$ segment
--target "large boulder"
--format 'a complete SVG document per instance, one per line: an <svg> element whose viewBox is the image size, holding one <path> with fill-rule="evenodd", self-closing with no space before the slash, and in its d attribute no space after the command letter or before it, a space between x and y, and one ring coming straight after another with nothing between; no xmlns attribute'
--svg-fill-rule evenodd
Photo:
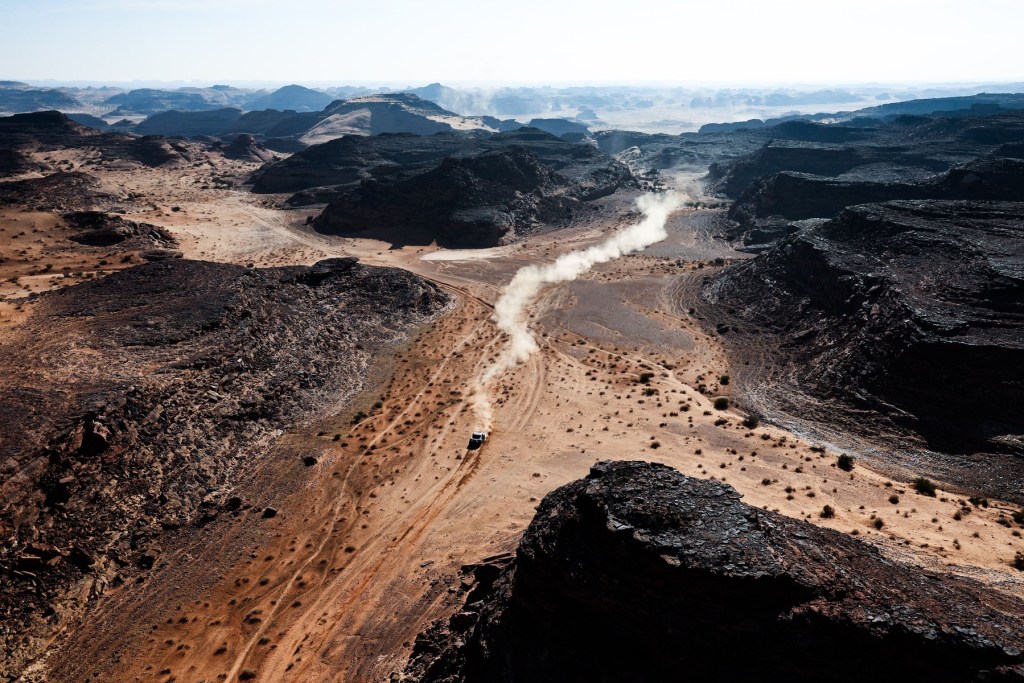
<svg viewBox="0 0 1024 683"><path fill-rule="evenodd" d="M485 565L461 612L419 637L405 673L411 679L425 682L526 681L847 681L888 680L929 681L1024 680L1024 602L971 581L924 570L887 559L873 547L838 532L748 506L727 484L690 478L663 465L638 462L607 462L596 465L587 478L568 484L545 497L525 534L513 562L499 572Z"/></svg>

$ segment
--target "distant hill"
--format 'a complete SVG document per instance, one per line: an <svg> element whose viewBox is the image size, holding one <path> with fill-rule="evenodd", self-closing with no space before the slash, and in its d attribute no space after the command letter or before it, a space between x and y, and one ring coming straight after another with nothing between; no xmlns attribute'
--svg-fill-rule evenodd
<svg viewBox="0 0 1024 683"><path fill-rule="evenodd" d="M884 104L851 111L795 115L764 120L752 119L747 121L705 124L700 128L699 133L714 133L781 125L799 121L834 123L850 125L869 125L873 120L894 118L900 116L941 116L951 118L962 118L988 115L1024 109L1024 93L982 93L974 95L937 98L925 98Z"/></svg>
<svg viewBox="0 0 1024 683"><path fill-rule="evenodd" d="M187 136L207 135L232 138L241 134L253 135L258 139L288 140L305 145L317 144L346 135L376 135L384 133L410 133L426 135L442 132L493 133L518 128L522 125L514 121L502 121L492 117L468 117L457 114L412 94L400 93L367 96L331 102L323 110L314 112L266 110L243 113L240 109L224 108L208 111L167 111L152 115L138 125L134 131L144 135Z"/></svg>
<svg viewBox="0 0 1024 683"><path fill-rule="evenodd" d="M501 122L490 117L466 117L447 110L432 102L408 93L396 93L359 97L335 102L326 107L323 118L301 136L302 141L308 144L316 144L348 134L367 135L408 132L422 135L451 131L470 131L499 132Z"/></svg>
<svg viewBox="0 0 1024 683"><path fill-rule="evenodd" d="M252 97L254 92L225 86L215 86L210 88L182 88L174 90L168 90L145 88L117 94L105 100L103 104L117 106L113 115L136 114L153 114L169 110L186 111L201 111L232 107L241 107L244 102Z"/></svg>
<svg viewBox="0 0 1024 683"><path fill-rule="evenodd" d="M332 97L325 93L298 85L293 84L281 88L269 94L259 96L248 101L245 108L251 111L271 109L282 110L293 110L297 112L307 112L320 111L333 101Z"/></svg>
<svg viewBox="0 0 1024 683"><path fill-rule="evenodd" d="M201 135L208 135L225 130L240 119L242 115L241 110L232 108L224 108L210 111L186 112L173 110L161 112L153 115L138 124L133 132L143 135L156 135L190 137Z"/></svg>
<svg viewBox="0 0 1024 683"><path fill-rule="evenodd" d="M82 106L78 100L59 90L47 88L40 88L16 81L0 81L0 112L19 113L60 109L69 109L78 108Z"/></svg>

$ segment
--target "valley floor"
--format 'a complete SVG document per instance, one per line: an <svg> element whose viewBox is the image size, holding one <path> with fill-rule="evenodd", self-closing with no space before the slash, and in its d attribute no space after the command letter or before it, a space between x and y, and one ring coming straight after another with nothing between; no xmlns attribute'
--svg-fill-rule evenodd
<svg viewBox="0 0 1024 683"><path fill-rule="evenodd" d="M312 262L353 254L366 263L406 268L438 283L458 299L453 309L395 353L363 396L277 438L271 456L239 487L280 512L272 520L221 519L171 549L144 584L114 589L103 596L83 624L61 635L50 655L37 664L36 675L52 680L163 681L380 681L401 670L416 635L435 619L448 617L462 600L461 566L513 551L540 498L556 487L585 475L594 462L608 458L660 461L689 475L726 481L742 493L746 502L857 535L890 555L939 571L966 575L1023 596L1024 579L1007 565L1021 541L995 520L1008 506L963 509L964 496L942 492L933 498L916 495L909 483L888 478L861 457L849 474L834 467L837 451L767 424L744 428L742 410L713 408L714 397L730 396L729 363L715 334L680 305L717 259L746 258L710 238L715 212L686 208L670 218L668 239L637 255L599 267L578 281L545 289L529 317L542 350L489 387L495 413L488 441L480 450L466 450L469 433L481 427L467 399L473 381L506 343L491 321L493 303L518 267L594 243L630 220L627 206L607 206L604 222L535 238L476 258L424 248L390 249L386 243L321 236L302 225L307 214L279 212L259 197L231 190L198 191L189 177L172 183L170 178L122 179L180 209L139 216L174 232L186 257L261 266ZM318 458L311 468L296 464L305 453ZM818 515L826 504L836 512L829 520Z"/></svg>

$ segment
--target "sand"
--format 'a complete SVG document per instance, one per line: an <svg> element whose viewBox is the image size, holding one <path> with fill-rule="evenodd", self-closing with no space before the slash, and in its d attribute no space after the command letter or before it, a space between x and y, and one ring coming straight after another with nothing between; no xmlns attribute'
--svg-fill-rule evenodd
<svg viewBox="0 0 1024 683"><path fill-rule="evenodd" d="M172 172L125 177L124 182L161 198L144 219L172 229L188 257L260 265L310 263L329 256L358 255L364 262L408 268L441 284L458 300L450 312L398 351L365 396L280 436L271 449L259 493L281 512L271 521L220 521L205 541L183 544L174 566L142 586L111 591L98 602L95 613L43 666L77 679L96 671L102 680L235 680L249 670L265 681L379 681L401 668L418 631L457 608L460 566L512 550L542 496L606 458L660 461L693 476L727 481L750 503L856 535L890 555L931 569L969 576L1024 596L1022 575L1007 566L1022 540L996 521L1009 505L978 508L941 489L934 499L872 470L868 458L858 458L851 473L835 467L837 453L769 425L745 428L741 411L714 409L714 397L730 396L728 360L716 339L674 306L669 287L710 257L743 258L693 229L703 216L683 211L672 220L670 240L641 254L598 267L579 281L546 288L529 316L542 350L491 385L494 425L484 448L468 452L466 442L480 422L466 400L472 380L492 361L505 343L490 319L492 302L518 267L593 243L619 225L615 219L488 252L484 260L426 248L390 249L386 243L318 235L303 224L307 213L277 211L265 199L234 190L197 190L187 172L171 184ZM282 454L315 452L320 463L295 474ZM379 398L384 406L354 425L350 416ZM825 504L834 509L834 518L819 516ZM279 493L267 481L282 482Z"/></svg>

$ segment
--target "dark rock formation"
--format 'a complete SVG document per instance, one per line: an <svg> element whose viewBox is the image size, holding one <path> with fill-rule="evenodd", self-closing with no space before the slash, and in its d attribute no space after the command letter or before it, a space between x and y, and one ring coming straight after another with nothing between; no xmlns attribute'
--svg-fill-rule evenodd
<svg viewBox="0 0 1024 683"><path fill-rule="evenodd" d="M110 246L132 240L148 243L148 247L172 247L178 243L171 234L159 226L125 219L121 216L92 210L66 213L62 216L66 222L79 230L70 239L88 246Z"/></svg>
<svg viewBox="0 0 1024 683"><path fill-rule="evenodd" d="M984 680L1024 681L1024 602L971 581L929 572L884 558L877 550L844 534L747 506L728 484L692 479L662 465L637 462L605 462L594 467L587 478L562 487L545 497L523 537L513 564L499 573L485 565L462 611L418 638L405 676L422 682L581 681L842 681L891 680L961 682Z"/></svg>
<svg viewBox="0 0 1024 683"><path fill-rule="evenodd" d="M976 452L971 458L943 464L954 481L968 481L988 492L1020 500L1024 494L1024 478L1013 454L1024 455L1024 419L1017 408L1024 391L1024 203L963 201L903 201L847 208L836 219L799 231L757 258L730 267L705 287L704 295L726 317L731 310L740 328L752 325L779 337L778 361L792 368L792 383L778 381L765 390L775 396L809 394L871 411L847 422L852 432L905 428L922 435L931 448L953 452L995 451L1007 455L986 459ZM994 188L1001 192L1018 176L984 176L983 172L967 185L983 194ZM827 408L821 418L833 422L842 417ZM959 174L946 179L959 186L967 176Z"/></svg>
<svg viewBox="0 0 1024 683"><path fill-rule="evenodd" d="M455 134L420 136L409 134L385 134L376 136L346 136L310 147L264 169L256 174L252 191L258 193L272 193L295 192L312 188L354 184L368 178L378 179L390 176L406 176L432 169L441 159L465 148L475 148L475 139Z"/></svg>
<svg viewBox="0 0 1024 683"><path fill-rule="evenodd" d="M207 111L179 111L175 110L163 111L152 115L138 124L134 131L141 135L158 135L170 137L190 137L207 134L214 135L235 125L242 116L241 110L234 108L224 108Z"/></svg>
<svg viewBox="0 0 1024 683"><path fill-rule="evenodd" d="M134 161L153 167L175 162L190 163L203 159L207 148L202 144L153 136L141 137L119 133L103 132L79 124L59 112L47 111L0 118L0 149L28 152L72 148L96 149L106 161Z"/></svg>
<svg viewBox="0 0 1024 683"><path fill-rule="evenodd" d="M365 183L333 200L315 222L316 229L323 232L353 233L370 228L387 230L392 243L437 241L440 246L484 247L499 244L505 237L525 233L537 222L563 222L572 216L574 200L570 195L559 192L568 182L542 163L523 147L514 147L503 151L492 151L464 159L448 157L432 170L389 185L373 181ZM414 230L424 231L424 236L414 234Z"/></svg>
<svg viewBox="0 0 1024 683"><path fill-rule="evenodd" d="M792 121L756 132L771 137L769 143L751 154L711 164L709 177L713 191L737 199L729 214L735 225L725 233L729 239L760 249L798 228L795 222L810 218L832 218L849 205L904 199L964 199L1021 200L1021 165L1012 159L1019 141L1024 140L1024 114L1015 113L989 116L958 118L922 117L889 121L869 129Z"/></svg>
<svg viewBox="0 0 1024 683"><path fill-rule="evenodd" d="M48 168L44 165L36 162L28 155L16 150L8 149L0 149L0 178L18 175L34 171L41 171Z"/></svg>
<svg viewBox="0 0 1024 683"><path fill-rule="evenodd" d="M838 179L800 173L782 172L754 181L743 191L729 212L729 218L735 221L739 227L729 233L733 238L739 233L747 245L768 243L796 229L794 222L811 218L832 218L848 206L897 200L922 199L1024 201L1024 161L1018 159L986 157L921 182L894 182L881 173L871 179Z"/></svg>
<svg viewBox="0 0 1024 683"><path fill-rule="evenodd" d="M8 117L0 117L0 148L15 149L30 147L42 148L57 146L66 146L68 142L86 136L97 136L100 132L77 123L58 111L43 111L32 113L20 114Z"/></svg>
<svg viewBox="0 0 1024 683"><path fill-rule="evenodd" d="M458 148L435 164L414 160L354 186L340 189L315 223L318 231L348 233L372 228L381 232L378 236L396 243L429 243L435 240L442 246L483 247L514 239L543 225L564 226L588 208L586 203L636 184L628 169L587 144L571 143L535 129L525 128L484 139L458 138ZM421 150L419 138L408 139L414 150Z"/></svg>
<svg viewBox="0 0 1024 683"><path fill-rule="evenodd" d="M160 561L154 549L162 535L210 517L203 501L226 499L224 510L239 510L227 499L242 471L259 467L273 433L308 415L317 406L360 389L371 355L442 309L448 299L435 286L405 271L364 266L352 258L325 261L310 267L259 269L178 259L149 263L95 281L37 295L31 316L0 342L0 483L0 647L0 677L17 677L20 666L87 607L80 594L132 579L137 571Z"/></svg>
<svg viewBox="0 0 1024 683"><path fill-rule="evenodd" d="M580 137L588 135L589 131L586 125L577 121L558 118L546 119L536 118L530 120L526 127L535 128L559 137L562 137L567 135Z"/></svg>
<svg viewBox="0 0 1024 683"><path fill-rule="evenodd" d="M275 155L269 150L256 142L254 137L248 134L238 135L238 137L228 145L223 148L223 154L228 158L249 161L256 161L265 162L274 159Z"/></svg>
<svg viewBox="0 0 1024 683"><path fill-rule="evenodd" d="M58 172L39 178L32 178L0 183L0 205L20 205L34 210L49 211L73 211L90 209L109 202L116 198L103 190L97 178L89 174L77 171L71 172Z"/></svg>

